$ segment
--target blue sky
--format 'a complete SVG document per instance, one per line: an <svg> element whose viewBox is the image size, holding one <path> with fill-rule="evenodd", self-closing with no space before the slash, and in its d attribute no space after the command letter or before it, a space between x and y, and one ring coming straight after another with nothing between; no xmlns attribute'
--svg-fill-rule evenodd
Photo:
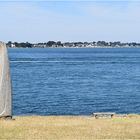
<svg viewBox="0 0 140 140"><path fill-rule="evenodd" d="M140 42L140 36L139 38L140 28L140 1L128 0L124 1L112 0L104 1L106 0L90 1L79 1L81 0L73 1L75 0L67 1L68 0L62 1L57 0L55 1L41 1L37 0L31 1L26 0L22 1L14 1L6 0L4 1L0 1L0 19L1 17L0 26L0 40L7 42L8 40L22 42L22 41L35 42L46 42L49 40L60 41L64 42L69 41L96 41L100 40L109 41L134 42Z"/></svg>

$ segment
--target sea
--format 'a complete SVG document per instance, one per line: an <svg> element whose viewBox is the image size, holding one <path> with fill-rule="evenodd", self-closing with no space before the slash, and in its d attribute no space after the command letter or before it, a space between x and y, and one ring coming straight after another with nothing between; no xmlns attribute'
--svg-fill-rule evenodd
<svg viewBox="0 0 140 140"><path fill-rule="evenodd" d="M131 113L140 113L140 48L23 48L8 48L10 62L12 82L13 88L13 114L16 115L91 115L96 112L113 112L126 114Z"/></svg>

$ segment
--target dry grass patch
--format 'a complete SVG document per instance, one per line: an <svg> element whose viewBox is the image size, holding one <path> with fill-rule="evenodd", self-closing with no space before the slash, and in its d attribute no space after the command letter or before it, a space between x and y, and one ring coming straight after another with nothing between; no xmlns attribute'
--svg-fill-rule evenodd
<svg viewBox="0 0 140 140"><path fill-rule="evenodd" d="M45 140L43 139L52 140L82 140L103 139L140 139L140 116L136 115L131 115L129 116L124 118L118 117L111 119L96 119L92 117L72 116L49 116L43 117L39 116L21 117L16 117L16 120L12 121L8 120L0 120L0 139L10 139L14 140L21 139L30 140L34 139Z"/></svg>

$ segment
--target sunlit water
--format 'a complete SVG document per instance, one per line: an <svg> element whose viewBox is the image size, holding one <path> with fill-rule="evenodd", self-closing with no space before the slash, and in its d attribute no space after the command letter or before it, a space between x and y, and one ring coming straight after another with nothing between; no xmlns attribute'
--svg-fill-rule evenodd
<svg viewBox="0 0 140 140"><path fill-rule="evenodd" d="M51 49L9 49L10 62L11 66L12 79L13 83L13 111L14 115L89 115L95 112L103 112L130 113L140 113L140 49L100 49L78 48L73 49L63 48L55 48Z"/></svg>

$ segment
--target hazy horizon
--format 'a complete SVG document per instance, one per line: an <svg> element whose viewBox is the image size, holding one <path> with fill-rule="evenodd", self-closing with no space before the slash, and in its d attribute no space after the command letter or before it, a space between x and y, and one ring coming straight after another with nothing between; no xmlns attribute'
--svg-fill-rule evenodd
<svg viewBox="0 0 140 140"><path fill-rule="evenodd" d="M66 42L75 42L79 41L81 42L88 41L86 42L99 41L103 41L112 42L116 41L127 42L140 42L139 34L140 30L139 26L140 24L140 1L131 1L133 0L119 1L115 0L109 1L101 1L103 0L95 1L79 1L81 0L76 1L72 0L73 1L40 1L36 0L34 1L30 1L24 0L26 1L0 1L0 15L1 21L0 32L1 30L0 36L0 40L5 42L9 41L24 42L29 42L34 43L41 42L45 42L50 40Z"/></svg>

